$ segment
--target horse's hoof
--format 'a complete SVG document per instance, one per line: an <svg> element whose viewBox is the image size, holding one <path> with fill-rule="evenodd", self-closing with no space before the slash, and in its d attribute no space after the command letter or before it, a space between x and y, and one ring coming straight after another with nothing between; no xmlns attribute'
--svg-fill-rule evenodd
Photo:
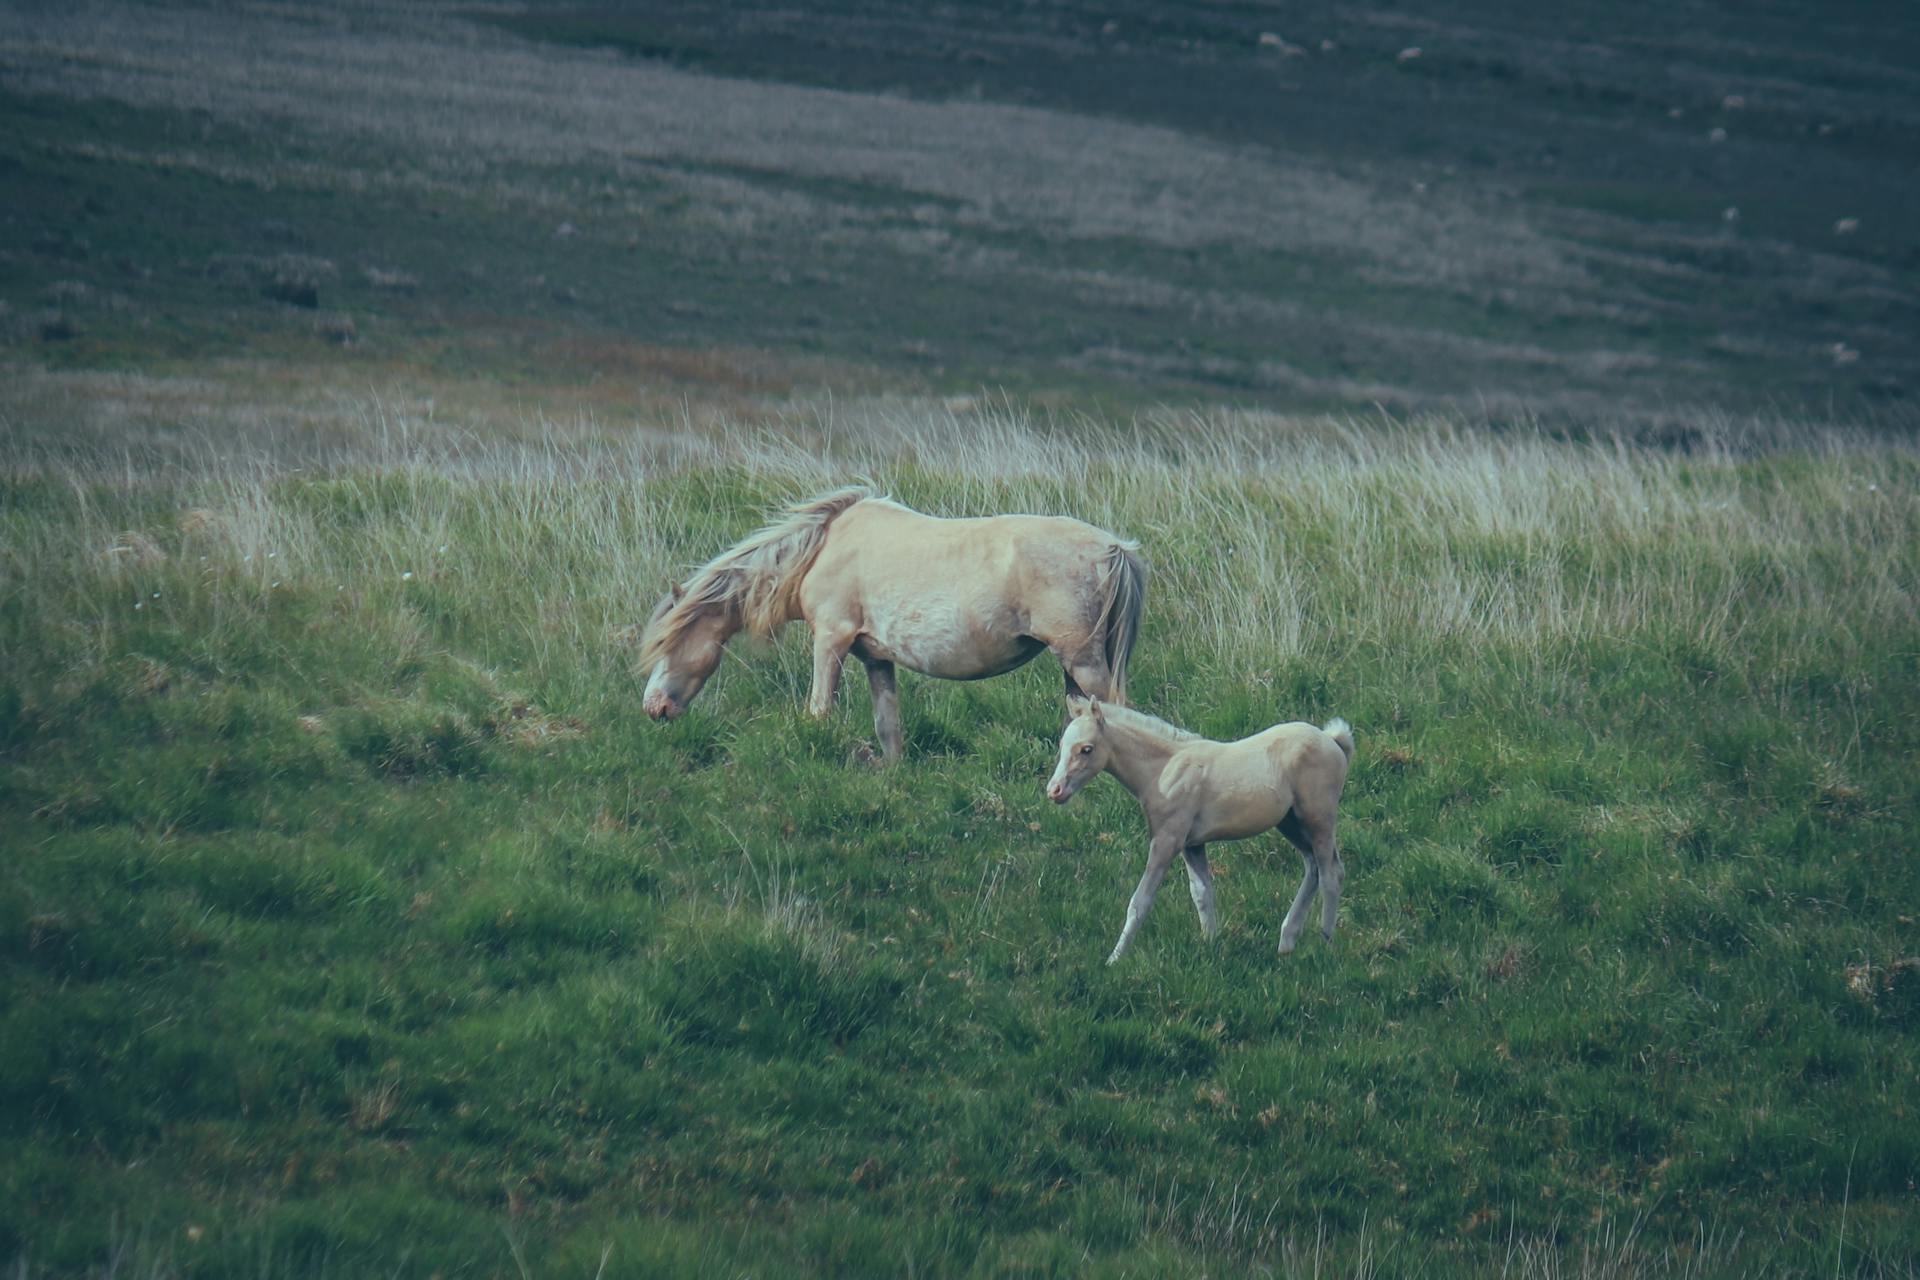
<svg viewBox="0 0 1920 1280"><path fill-rule="evenodd" d="M849 755L849 763L868 766L879 764L880 760L872 748L863 743L855 746Z"/></svg>

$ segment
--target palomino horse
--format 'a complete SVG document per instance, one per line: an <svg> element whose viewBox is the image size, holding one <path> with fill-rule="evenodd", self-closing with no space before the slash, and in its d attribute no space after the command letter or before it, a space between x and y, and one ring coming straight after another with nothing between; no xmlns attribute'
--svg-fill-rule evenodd
<svg viewBox="0 0 1920 1280"><path fill-rule="evenodd" d="M867 667L877 732L887 759L896 761L904 751L894 666L948 679L977 679L1003 674L1048 649L1062 662L1068 690L1125 701L1125 674L1143 603L1145 568L1135 544L1072 518L1014 515L966 519L931 518L856 485L794 505L780 518L718 556L660 601L644 631L640 662L652 668L642 707L654 719L681 715L717 667L728 639L742 630L768 637L789 621L804 620L813 632L813 673L808 709L818 717L831 711L844 659L850 652Z"/></svg>
<svg viewBox="0 0 1920 1280"><path fill-rule="evenodd" d="M1217 934L1207 842L1247 838L1277 827L1304 857L1305 876L1282 927L1278 950L1283 955L1295 948L1315 889L1322 894L1322 933L1333 939L1344 868L1334 838L1337 805L1355 747L1349 725L1337 717L1321 729L1304 722L1281 724L1230 744L1211 741L1140 712L1103 706L1095 699L1069 698L1070 719L1061 740L1057 767L1047 787L1048 798L1063 805L1100 771L1110 772L1139 800L1150 826L1151 846L1145 872L1129 903L1124 928L1107 962L1112 964L1125 953L1149 910L1175 852L1184 852L1191 894L1206 939Z"/></svg>

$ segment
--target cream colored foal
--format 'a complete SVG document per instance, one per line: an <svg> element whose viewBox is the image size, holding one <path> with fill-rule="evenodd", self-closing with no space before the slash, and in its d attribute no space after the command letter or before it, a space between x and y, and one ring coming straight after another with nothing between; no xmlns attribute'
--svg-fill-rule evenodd
<svg viewBox="0 0 1920 1280"><path fill-rule="evenodd" d="M1331 941L1335 928L1344 867L1334 837L1337 806L1354 749L1350 726L1337 717L1321 729L1304 722L1280 724L1233 743L1214 742L1137 711L1103 704L1095 698L1068 698L1070 718L1061 739L1057 766L1047 787L1048 798L1062 805L1102 770L1113 774L1140 802L1152 834L1145 872L1129 903L1123 931L1107 962L1114 963L1128 950L1176 853L1184 853L1191 893L1204 935L1211 940L1218 930L1206 844L1246 838L1277 828L1302 854L1306 874L1282 926L1278 950L1283 955L1295 948L1314 892L1322 894L1322 935Z"/></svg>

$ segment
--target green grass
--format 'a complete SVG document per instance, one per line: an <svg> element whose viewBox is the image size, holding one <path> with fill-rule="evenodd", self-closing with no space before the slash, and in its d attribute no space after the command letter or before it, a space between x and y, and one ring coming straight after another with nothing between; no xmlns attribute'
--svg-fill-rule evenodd
<svg viewBox="0 0 1920 1280"><path fill-rule="evenodd" d="M1914 1275L1920 1224L1920 880L1911 851L1920 797L1920 470L1910 446L1915 347L1907 32L1829 15L1688 15L1688 30L1649 43L1638 8L1575 6L1543 19L1475 0L1419 26L1334 5L1290 8L1278 54L1258 13L1193 6L957 6L907 19L858 4L632 15L571 3L497 15L370 5L332 16L215 2L0 15L0 425L0 1270L9 1275L1140 1274ZM976 686L902 678L908 761L872 770L863 681L824 723L804 717L805 643L739 646L683 721L647 723L629 633L667 581L749 530L764 507L864 474L933 512L1066 511L1140 538L1154 570L1131 687L1142 706L1217 738L1339 713L1360 741L1341 831L1350 870L1339 941L1273 953L1299 869L1276 838L1217 849L1222 937L1206 946L1173 888L1121 967L1102 967L1145 852L1140 815L1114 783L1047 805L1060 682L1046 663ZM1284 415L1323 405L1378 407L1368 424ZM1800 404L1879 436L1804 426Z"/></svg>
<svg viewBox="0 0 1920 1280"><path fill-rule="evenodd" d="M1080 423L1076 444L1019 419L981 423L987 443L942 445L932 422L903 450L842 434L808 461L637 467L620 456L496 453L440 462L370 451L317 472L204 461L197 469L82 471L15 456L0 494L0 968L0 1255L24 1274L701 1274L1306 1273L1913 1274L1920 873L1913 862L1920 669L1913 628L1920 468L1908 450L1859 441L1698 460L1424 426L1406 432L1217 417L1188 444ZM909 760L884 772L852 762L868 731L861 687L824 723L804 717L805 645L740 646L683 721L648 723L621 626L644 615L660 582L747 531L763 507L863 469L925 510L1068 510L1140 537L1155 567L1132 686L1139 704L1220 738L1289 718L1348 717L1360 744L1342 815L1349 878L1340 938L1274 955L1298 860L1267 839L1219 849L1222 936L1209 947L1171 890L1121 966L1104 968L1145 838L1131 798L1105 780L1063 810L1041 797L1059 721L1058 675L1040 665L976 686L903 678Z"/></svg>

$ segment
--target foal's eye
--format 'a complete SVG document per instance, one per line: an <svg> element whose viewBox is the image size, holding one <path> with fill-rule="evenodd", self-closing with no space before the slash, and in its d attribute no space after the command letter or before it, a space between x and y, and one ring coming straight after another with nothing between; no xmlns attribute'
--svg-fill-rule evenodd
<svg viewBox="0 0 1920 1280"><path fill-rule="evenodd" d="M1090 754L1093 748L1091 744L1084 744L1079 747L1079 753L1083 755Z"/></svg>

